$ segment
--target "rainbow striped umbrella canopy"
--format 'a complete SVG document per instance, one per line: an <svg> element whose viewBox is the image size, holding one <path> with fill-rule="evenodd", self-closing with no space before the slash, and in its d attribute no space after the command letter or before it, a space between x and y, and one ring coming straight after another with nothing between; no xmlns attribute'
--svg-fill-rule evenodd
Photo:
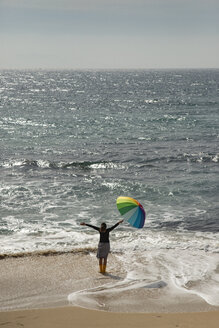
<svg viewBox="0 0 219 328"><path fill-rule="evenodd" d="M127 220L133 227L138 228L142 228L144 225L146 214L142 205L136 200L130 197L123 197L121 196L117 198L117 207L119 211Z"/></svg>

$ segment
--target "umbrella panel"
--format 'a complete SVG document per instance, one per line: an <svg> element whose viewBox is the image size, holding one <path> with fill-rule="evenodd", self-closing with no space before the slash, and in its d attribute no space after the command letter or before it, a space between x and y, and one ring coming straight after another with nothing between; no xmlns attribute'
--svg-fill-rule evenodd
<svg viewBox="0 0 219 328"><path fill-rule="evenodd" d="M137 207L137 205L135 204L127 203L123 203L121 204L117 204L118 209L121 214L122 215L123 215L133 209L136 209Z"/></svg>
<svg viewBox="0 0 219 328"><path fill-rule="evenodd" d="M145 215L141 208L139 206L136 210L128 220L128 221L133 227L138 228L142 228L144 224L145 219Z"/></svg>

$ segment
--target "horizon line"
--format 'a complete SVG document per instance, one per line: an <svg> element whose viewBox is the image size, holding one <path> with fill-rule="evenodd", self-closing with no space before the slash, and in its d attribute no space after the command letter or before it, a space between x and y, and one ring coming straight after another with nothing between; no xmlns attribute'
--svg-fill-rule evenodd
<svg viewBox="0 0 219 328"><path fill-rule="evenodd" d="M22 71L37 71L35 70L44 71L135 71L139 70L137 71L162 70L219 70L219 67L169 67L149 68L136 68L132 67L128 68L88 68L90 67L84 68L74 68L68 67L70 68L60 67L47 68L37 67L26 67L20 68L12 67L14 68L4 67L6 68L0 67L0 71L7 71L11 70Z"/></svg>

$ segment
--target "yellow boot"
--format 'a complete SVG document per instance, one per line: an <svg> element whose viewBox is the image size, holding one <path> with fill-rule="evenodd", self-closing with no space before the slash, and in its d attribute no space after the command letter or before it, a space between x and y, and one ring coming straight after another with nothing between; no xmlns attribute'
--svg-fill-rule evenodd
<svg viewBox="0 0 219 328"><path fill-rule="evenodd" d="M106 265L103 265L102 268L103 268L102 273L105 274L106 272Z"/></svg>
<svg viewBox="0 0 219 328"><path fill-rule="evenodd" d="M103 265L101 264L99 264L99 273L103 273Z"/></svg>

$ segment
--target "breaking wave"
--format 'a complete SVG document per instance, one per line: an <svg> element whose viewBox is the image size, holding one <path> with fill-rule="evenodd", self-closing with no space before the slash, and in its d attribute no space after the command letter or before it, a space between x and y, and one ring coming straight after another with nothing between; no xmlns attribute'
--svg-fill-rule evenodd
<svg viewBox="0 0 219 328"><path fill-rule="evenodd" d="M58 169L78 169L82 170L113 169L125 169L126 165L124 163L120 163L111 161L98 161L62 162L54 162L49 160L43 159L34 160L24 159L16 159L12 160L6 160L0 163L0 167L6 168L27 168ZM182 154L178 154L175 156L163 156L159 157L149 158L134 165L138 167L152 165L157 162L172 163L176 162L184 163L182 162L201 163L219 163L219 153L202 153L194 154L184 153Z"/></svg>
<svg viewBox="0 0 219 328"><path fill-rule="evenodd" d="M124 165L112 162L100 161L93 161L71 162L51 162L53 161L38 159L40 160L18 159L14 160L11 160L0 163L0 167L7 168L27 168L32 169L30 168L55 169L79 169L83 170L106 169L124 169Z"/></svg>

